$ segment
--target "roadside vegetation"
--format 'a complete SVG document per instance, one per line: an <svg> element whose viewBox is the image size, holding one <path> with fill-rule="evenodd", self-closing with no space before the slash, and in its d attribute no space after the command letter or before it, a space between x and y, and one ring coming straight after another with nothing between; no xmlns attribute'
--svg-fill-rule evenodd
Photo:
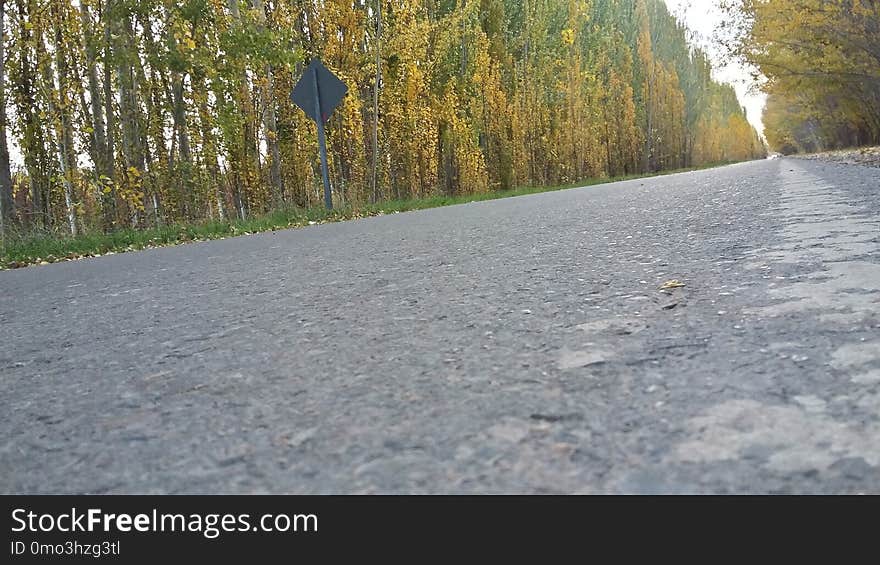
<svg viewBox="0 0 880 565"><path fill-rule="evenodd" d="M763 156L764 144L747 120L732 87L714 81L708 55L689 41L689 31L669 13L663 0L239 0L170 2L151 0L0 0L0 211L1 227L10 234L45 234L123 243L157 237L128 235L132 229L161 234L177 233L175 226L250 226L272 217L319 218L322 190L315 126L288 98L307 61L317 56L349 86L349 93L326 125L335 215L395 207L388 202L484 198L525 186L546 187L584 183L594 179L651 173ZM213 235L226 228L203 228Z"/></svg>
<svg viewBox="0 0 880 565"><path fill-rule="evenodd" d="M533 187L460 196L436 196L422 199L396 200L356 207L342 207L329 211L321 207L283 209L243 220L227 221L207 221L191 224L172 224L156 228L119 230L109 233L86 233L73 236L66 234L48 234L44 232L24 233L8 232L0 241L0 270L86 258L109 254L209 240L360 218L540 193L688 171L698 167L647 175L637 175L607 179L594 179L574 185L547 187ZM714 163L699 168L718 166L726 163Z"/></svg>
<svg viewBox="0 0 880 565"><path fill-rule="evenodd" d="M784 154L821 152L844 148L880 145L880 0L725 0L728 12L726 39L732 53L753 66L762 78L761 88L769 95L764 118L766 137L772 149Z"/></svg>

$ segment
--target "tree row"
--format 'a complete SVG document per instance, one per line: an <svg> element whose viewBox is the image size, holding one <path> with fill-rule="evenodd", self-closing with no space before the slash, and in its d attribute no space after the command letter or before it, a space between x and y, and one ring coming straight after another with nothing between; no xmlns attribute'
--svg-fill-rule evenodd
<svg viewBox="0 0 880 565"><path fill-rule="evenodd" d="M657 0L81 0L0 0L2 23L0 94L0 208L4 225L75 233L210 219L243 218L279 207L320 205L322 192L315 126L288 98L307 61L317 56L350 86L349 94L327 125L331 177L336 203L356 206L386 200L475 193L524 186L574 183L588 178L643 173L762 156L765 150L731 87L714 82L707 55L688 42L688 31Z"/></svg>

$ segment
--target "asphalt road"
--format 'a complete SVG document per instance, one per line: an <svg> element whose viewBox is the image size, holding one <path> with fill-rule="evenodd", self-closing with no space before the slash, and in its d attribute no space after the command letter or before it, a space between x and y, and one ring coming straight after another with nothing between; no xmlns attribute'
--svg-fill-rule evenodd
<svg viewBox="0 0 880 565"><path fill-rule="evenodd" d="M783 159L703 171L16 270L0 273L0 493L880 493L880 169ZM661 293L657 288L674 278L686 287Z"/></svg>

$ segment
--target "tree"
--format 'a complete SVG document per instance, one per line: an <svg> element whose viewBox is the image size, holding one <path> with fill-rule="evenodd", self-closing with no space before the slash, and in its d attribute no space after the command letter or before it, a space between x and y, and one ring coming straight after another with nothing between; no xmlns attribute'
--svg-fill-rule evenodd
<svg viewBox="0 0 880 565"><path fill-rule="evenodd" d="M14 203L12 189L12 179L10 167L10 159L7 141L7 126L8 120L6 106L6 77L5 73L6 65L6 57L5 46L6 42L5 23L6 7L5 0L0 0L0 233L5 232L12 220L14 213Z"/></svg>
<svg viewBox="0 0 880 565"><path fill-rule="evenodd" d="M754 66L765 78L762 87L770 96L767 113L767 136L774 148L785 151L812 151L880 142L880 5L875 0L729 0L726 5L732 23L727 30L727 44L731 53Z"/></svg>
<svg viewBox="0 0 880 565"><path fill-rule="evenodd" d="M140 0L4 0L9 3L4 73L0 78L0 109L8 112L9 135L24 156L17 210L3 203L3 219L57 231L105 230L261 214L285 206L314 206L322 200L315 125L281 95L291 91L309 58L318 57L349 85L349 94L327 125L331 178L337 202L355 207L385 199L468 194L519 186L576 183L591 177L623 175L763 155L763 150L730 88L714 82L706 55L689 43L686 29L667 11L663 0ZM790 105L804 116L832 107L817 96ZM11 202L12 184L3 174L3 149L0 143L0 185L3 202ZM853 116L853 103L834 103L835 114ZM864 88L857 95L869 100L877 93ZM871 27L862 15L852 25ZM869 130L869 115L855 129ZM0 110L0 130L7 124Z"/></svg>

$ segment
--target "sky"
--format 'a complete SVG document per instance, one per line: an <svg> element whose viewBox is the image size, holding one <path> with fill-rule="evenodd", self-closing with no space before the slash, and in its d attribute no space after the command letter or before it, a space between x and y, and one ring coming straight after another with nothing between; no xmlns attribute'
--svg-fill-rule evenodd
<svg viewBox="0 0 880 565"><path fill-rule="evenodd" d="M702 46L706 48L715 69L715 79L732 84L735 88L741 103L746 109L750 122L763 134L762 115L767 96L759 92L753 92L751 88L751 79L748 70L740 64L724 64L719 54L719 50L713 44L712 38L715 30L723 20L723 15L718 6L718 0L664 0L671 12L685 22L689 29L696 33Z"/></svg>

